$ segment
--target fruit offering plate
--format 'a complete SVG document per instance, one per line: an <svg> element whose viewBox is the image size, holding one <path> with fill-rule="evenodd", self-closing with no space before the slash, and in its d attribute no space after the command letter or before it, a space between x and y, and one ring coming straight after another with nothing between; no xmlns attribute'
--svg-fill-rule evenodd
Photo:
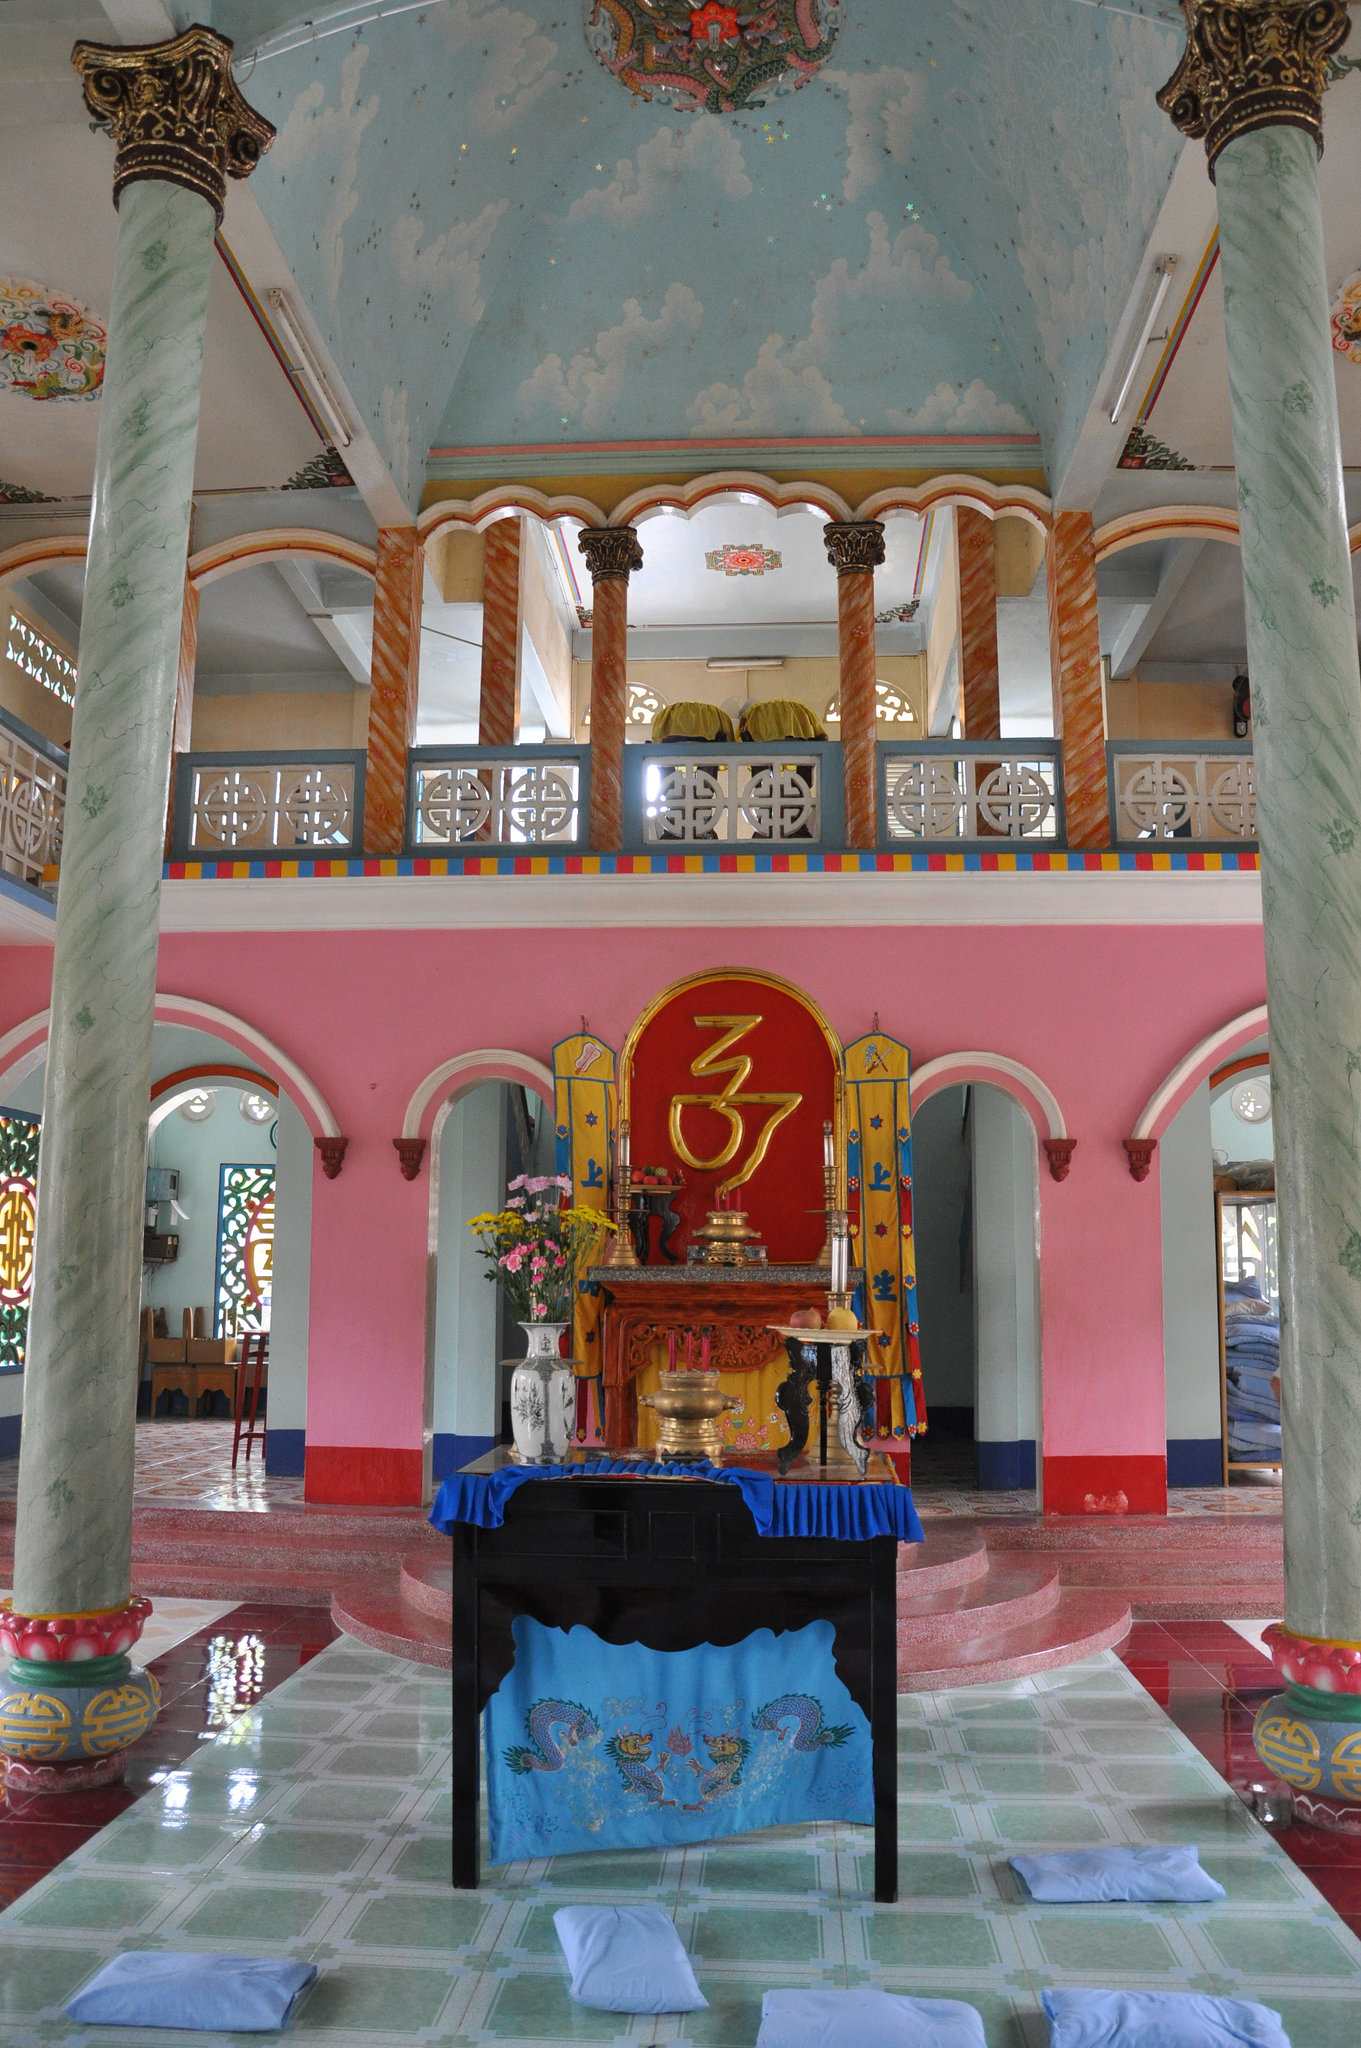
<svg viewBox="0 0 1361 2048"><path fill-rule="evenodd" d="M884 1333L875 1330L858 1327L847 1329L812 1328L788 1325L767 1325L768 1329L784 1338L794 1338L806 1343L846 1344L857 1341L886 1341Z"/></svg>

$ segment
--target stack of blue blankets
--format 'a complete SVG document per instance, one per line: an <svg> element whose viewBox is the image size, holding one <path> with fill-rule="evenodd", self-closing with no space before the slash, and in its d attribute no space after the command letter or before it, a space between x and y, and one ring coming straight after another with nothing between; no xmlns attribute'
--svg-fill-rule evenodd
<svg viewBox="0 0 1361 2048"><path fill-rule="evenodd" d="M1254 1273L1224 1287L1227 1418L1229 1460L1275 1462L1281 1458L1280 1402L1271 1382L1279 1373L1280 1322L1278 1308L1265 1299L1260 1279Z"/></svg>

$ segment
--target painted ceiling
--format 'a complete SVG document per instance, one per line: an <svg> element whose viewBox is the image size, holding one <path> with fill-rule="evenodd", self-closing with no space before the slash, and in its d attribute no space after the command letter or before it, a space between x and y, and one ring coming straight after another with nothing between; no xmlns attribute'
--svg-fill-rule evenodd
<svg viewBox="0 0 1361 2048"><path fill-rule="evenodd" d="M234 36L245 94L280 130L251 187L399 487L415 503L433 451L632 442L927 440L932 468L996 459L1060 469L1085 417L1182 145L1153 99L1181 47L1170 0L1131 0L1119 11L1080 0L841 0L835 45L803 86L730 113L689 113L632 95L593 55L586 29L597 0L445 0L280 50L307 9L282 0L196 0L175 10Z"/></svg>

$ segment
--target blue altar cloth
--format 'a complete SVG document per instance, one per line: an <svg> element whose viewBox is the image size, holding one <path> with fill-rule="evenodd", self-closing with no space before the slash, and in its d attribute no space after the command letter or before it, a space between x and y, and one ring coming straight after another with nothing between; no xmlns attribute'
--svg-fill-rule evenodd
<svg viewBox="0 0 1361 2048"><path fill-rule="evenodd" d="M520 1615L514 1622L515 1662L485 1710L490 1863L595 1850L682 1844L773 1826L836 1818L869 1825L873 1819L871 1736L868 1720L836 1672L833 1628L827 1620L778 1634L761 1628L735 1645L671 1651L608 1643L583 1625L557 1630Z"/></svg>
<svg viewBox="0 0 1361 2048"><path fill-rule="evenodd" d="M901 1486L776 1482L772 1475L744 1468L613 1460L607 1454L589 1464L564 1466L509 1466L490 1474L452 1474L440 1487L428 1519L445 1534L459 1521L492 1528L503 1525L506 1502L522 1483L545 1479L575 1479L614 1476L676 1478L689 1477L739 1487L761 1535L780 1537L824 1537L847 1541L890 1535L905 1543L925 1540L910 1489Z"/></svg>

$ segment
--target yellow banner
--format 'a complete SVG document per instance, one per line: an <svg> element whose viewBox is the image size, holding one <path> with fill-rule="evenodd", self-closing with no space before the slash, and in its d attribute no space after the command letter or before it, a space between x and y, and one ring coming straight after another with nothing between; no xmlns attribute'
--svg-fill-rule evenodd
<svg viewBox="0 0 1361 2048"><path fill-rule="evenodd" d="M855 1260L866 1272L862 1321L885 1339L871 1351L871 1369L894 1380L888 1426L893 1436L912 1436L925 1428L926 1416L920 1367L912 1212L912 1163L909 1048L883 1034L877 1032L845 1048L848 1192Z"/></svg>
<svg viewBox="0 0 1361 2048"><path fill-rule="evenodd" d="M553 1048L552 1065L555 1083L556 1170L571 1179L573 1205L605 1211L609 1200L613 1139L617 1115L616 1054L593 1034L575 1034ZM601 1370L598 1328L601 1311L600 1294L579 1286L573 1324L573 1354L581 1374L596 1378Z"/></svg>

